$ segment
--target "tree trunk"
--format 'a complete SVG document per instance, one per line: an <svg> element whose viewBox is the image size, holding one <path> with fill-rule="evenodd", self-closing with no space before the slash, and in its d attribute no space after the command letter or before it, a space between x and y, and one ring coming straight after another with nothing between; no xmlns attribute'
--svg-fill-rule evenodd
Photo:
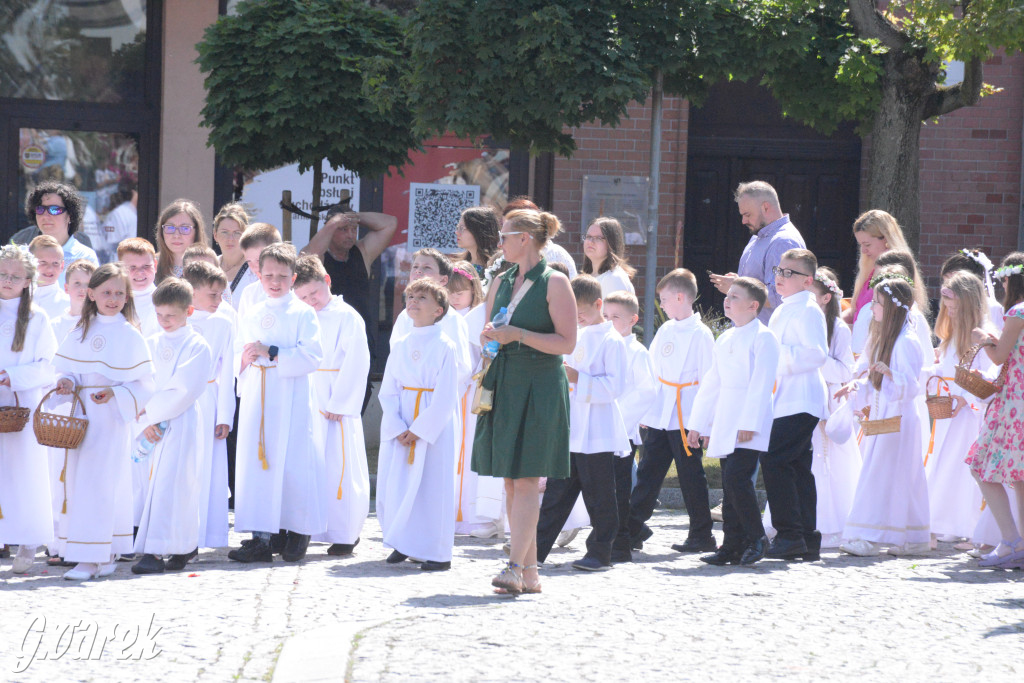
<svg viewBox="0 0 1024 683"><path fill-rule="evenodd" d="M905 53L891 52L885 56L885 74L882 79L882 99L873 123L867 197L869 208L882 209L893 215L899 223L911 249L916 254L919 250L921 225L919 187L919 140L927 99L934 88L934 79L914 56Z"/></svg>
<svg viewBox="0 0 1024 683"><path fill-rule="evenodd" d="M316 207L321 206L321 191L323 175L323 159L319 159L313 167L313 177L312 200L310 211L311 215L309 234L309 240L317 233L319 225L319 212Z"/></svg>

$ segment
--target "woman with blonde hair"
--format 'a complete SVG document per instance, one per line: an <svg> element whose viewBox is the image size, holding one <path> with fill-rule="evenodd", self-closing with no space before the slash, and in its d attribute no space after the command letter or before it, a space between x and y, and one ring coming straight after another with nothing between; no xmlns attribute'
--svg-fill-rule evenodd
<svg viewBox="0 0 1024 683"><path fill-rule="evenodd" d="M553 214L531 210L517 210L506 215L498 239L506 261L515 264L493 282L488 294L485 319L490 321L504 306L511 316L507 325L495 327L488 321L481 334L481 344L496 340L501 346L484 377L483 386L493 391L492 409L479 415L473 447L472 469L480 475L504 478L511 538L509 564L491 583L501 592L515 594L523 592L540 593L540 582L537 570L537 533L540 477L563 478L570 476L568 383L561 355L572 353L576 345L577 315L575 299L567 277L549 268L541 253L548 240L560 230L559 221Z"/></svg>
<svg viewBox="0 0 1024 683"><path fill-rule="evenodd" d="M853 224L853 233L860 251L859 265L852 296L852 306L843 315L844 322L852 325L862 308L872 302L872 290L869 283L875 273L875 260L886 250L909 250L907 242L897 221L891 214L879 209L872 209L860 215Z"/></svg>

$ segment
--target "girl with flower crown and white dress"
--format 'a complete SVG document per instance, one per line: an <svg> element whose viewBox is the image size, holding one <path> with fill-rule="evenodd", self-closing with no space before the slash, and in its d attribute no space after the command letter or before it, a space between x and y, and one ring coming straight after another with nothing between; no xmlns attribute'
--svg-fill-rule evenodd
<svg viewBox="0 0 1024 683"><path fill-rule="evenodd" d="M969 469L963 462L965 455L978 437L987 403L954 383L955 370L961 358L972 347L971 334L976 327L996 332L989 321L987 298L983 282L969 271L953 271L942 283L940 308L934 331L940 340L932 375L927 381L930 393L953 397L953 417L934 420L924 450L924 462L930 500L937 502L930 509L931 532L938 540L954 542L971 536L981 516L982 498ZM979 353L972 368L991 381L999 371L984 353Z"/></svg>
<svg viewBox="0 0 1024 683"><path fill-rule="evenodd" d="M867 370L867 376L847 384L835 396L839 399L854 394L853 409L871 421L900 417L898 431L864 436L861 444L863 463L852 506L844 530L841 551L860 556L876 556L886 544L890 555L905 555L927 553L930 548L928 491L920 454L922 450L920 419L916 404L919 400L923 359L911 312L914 296L913 288L903 279L885 278L875 284L871 308L874 321L865 351L854 371Z"/></svg>
<svg viewBox="0 0 1024 683"><path fill-rule="evenodd" d="M455 534L467 534L479 538L504 537L504 483L502 479L478 475L469 467L478 416L472 413L475 385L470 377L461 383L459 409L461 421L460 445L456 452L455 485ZM450 307L465 320L468 330L468 340L473 372L480 371L481 355L480 336L485 323L484 295L476 268L468 261L457 261L452 264L452 271L447 283Z"/></svg>
<svg viewBox="0 0 1024 683"><path fill-rule="evenodd" d="M1024 541L1021 523L1024 519L1024 346L1021 342L1024 334L1024 253L1015 252L1005 257L995 276L1004 282L1006 311L1002 333L998 336L982 328L976 328L972 333L972 341L985 345L984 351L994 364L1004 364L1005 379L985 415L980 435L968 454L966 460L998 525L1002 538L994 550L980 558L979 566L997 568L1024 568ZM1008 493L1007 487L1013 490L1012 498ZM1017 518L1012 514L1016 506Z"/></svg>
<svg viewBox="0 0 1024 683"><path fill-rule="evenodd" d="M34 409L53 380L53 372L50 362L58 346L44 311L33 304L37 260L23 247L8 245L0 248L0 405ZM12 573L21 574L31 569L38 546L51 543L53 531L50 485L46 449L37 443L31 426L27 425L18 430L0 434L0 536L0 544L18 544L19 549L13 560Z"/></svg>

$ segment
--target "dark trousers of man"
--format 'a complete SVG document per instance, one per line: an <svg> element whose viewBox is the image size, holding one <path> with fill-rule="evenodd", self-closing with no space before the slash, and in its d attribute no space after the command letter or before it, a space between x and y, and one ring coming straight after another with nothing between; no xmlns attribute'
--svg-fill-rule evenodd
<svg viewBox="0 0 1024 683"><path fill-rule="evenodd" d="M613 550L627 552L631 551L631 538L629 528L630 496L633 487L632 476L632 469L639 446L630 443L633 449L628 457L616 457L614 467L616 502L618 518L618 531L613 544Z"/></svg>
<svg viewBox="0 0 1024 683"><path fill-rule="evenodd" d="M651 517L671 462L675 461L680 488L690 523L688 538L696 540L704 540L712 537L713 522L711 516L707 480L702 463L703 449L691 449L692 455L687 456L679 430L665 430L649 428L644 439L643 455L638 465L637 482L630 498L629 531L631 538L637 538L647 520Z"/></svg>
<svg viewBox="0 0 1024 683"><path fill-rule="evenodd" d="M772 523L777 532L777 539L793 541L803 538L809 542L813 539L816 526L816 487L812 470L812 435L820 419L805 412L774 419L768 449L761 457L762 473L772 517Z"/></svg>
<svg viewBox="0 0 1024 683"><path fill-rule="evenodd" d="M620 459L610 452L589 454L570 453L570 476L565 479L548 479L542 502L537 529L538 562L543 563L569 516L578 497L582 493L584 503L591 521L592 530L586 541L587 555L609 565L612 546L618 530L618 516L616 502L615 461Z"/></svg>
<svg viewBox="0 0 1024 683"><path fill-rule="evenodd" d="M723 485L723 523L724 539L722 547L740 552L751 543L761 538L765 535L753 479L762 451L738 448L721 462Z"/></svg>

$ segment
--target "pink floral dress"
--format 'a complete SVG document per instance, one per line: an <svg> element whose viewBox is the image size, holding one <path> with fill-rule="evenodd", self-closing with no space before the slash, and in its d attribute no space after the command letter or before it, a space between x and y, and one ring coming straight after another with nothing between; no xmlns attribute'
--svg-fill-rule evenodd
<svg viewBox="0 0 1024 683"><path fill-rule="evenodd" d="M979 438L971 448L965 461L981 481L1010 484L1024 480L1024 346L1019 339L1006 362L1007 375L1004 388L994 397L986 414ZM1005 313L1004 320L1010 317L1024 318L1024 303L1020 303Z"/></svg>

